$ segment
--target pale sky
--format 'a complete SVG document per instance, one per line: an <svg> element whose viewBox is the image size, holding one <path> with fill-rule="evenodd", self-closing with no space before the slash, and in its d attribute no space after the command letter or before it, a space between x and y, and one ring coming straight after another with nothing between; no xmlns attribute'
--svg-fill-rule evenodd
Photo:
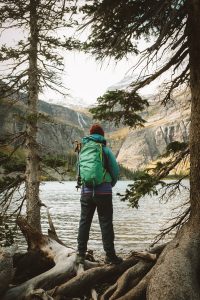
<svg viewBox="0 0 200 300"><path fill-rule="evenodd" d="M91 104L95 103L97 98L105 93L107 89L113 85L115 85L122 80L126 76L137 76L137 73L132 73L131 69L135 64L137 60L136 55L129 55L128 59L124 59L117 62L113 60L108 60L101 63L96 61L94 56L80 52L75 51L73 52L63 52L64 62L65 66L62 81L65 87L69 89L69 94L73 97L82 99L87 104ZM65 98L62 95L51 90L47 90L42 97L45 101L49 101L46 98L58 100ZM157 82L145 87L142 91L142 94L145 95L154 94L158 86L159 82Z"/></svg>
<svg viewBox="0 0 200 300"><path fill-rule="evenodd" d="M111 86L121 81L131 66L133 66L134 60L130 58L129 60L124 59L116 64L117 63L113 61L101 63L96 62L95 58L90 55L78 52L72 52L64 55L65 69L63 77L63 82L65 87L69 88L69 93L74 97L82 98L86 102L90 104L95 102L96 98L104 94L107 89ZM50 98L55 97L59 99L61 95L49 91L45 93Z"/></svg>
<svg viewBox="0 0 200 300"><path fill-rule="evenodd" d="M65 87L69 89L68 94L73 97L82 99L87 104L91 104L96 102L97 97L102 96L110 86L114 85L120 81L126 76L128 71L135 64L136 60L136 56L131 56L130 55L128 59L124 59L116 63L114 60L108 60L101 63L97 63L94 57L88 54L82 53L75 51L61 51L64 58L65 69L62 78L62 82ZM17 40L23 37L22 32L11 29L9 33L3 33L0 38L0 42L1 44L5 43L9 45L15 44L15 40ZM39 98L48 102L49 98L53 102L52 100L60 100L65 101L62 95L51 90L45 90L42 96L41 94ZM152 92L152 87L147 88L145 89L147 94ZM130 71L128 75L131 75ZM131 74L134 76L135 74Z"/></svg>

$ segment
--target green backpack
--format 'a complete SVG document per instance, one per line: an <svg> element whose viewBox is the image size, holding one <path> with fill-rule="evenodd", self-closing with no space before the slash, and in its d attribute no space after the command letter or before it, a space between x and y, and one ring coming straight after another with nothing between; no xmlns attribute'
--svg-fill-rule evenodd
<svg viewBox="0 0 200 300"><path fill-rule="evenodd" d="M93 187L100 184L104 182L104 179L106 174L106 170L104 167L104 161L102 145L103 144L92 141L88 141L82 148L79 155L79 169L81 180L81 181L84 185Z"/></svg>

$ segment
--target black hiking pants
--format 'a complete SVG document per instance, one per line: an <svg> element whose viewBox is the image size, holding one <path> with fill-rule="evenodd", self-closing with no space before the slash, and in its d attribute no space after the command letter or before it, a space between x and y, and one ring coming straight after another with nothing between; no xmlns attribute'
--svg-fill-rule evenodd
<svg viewBox="0 0 200 300"><path fill-rule="evenodd" d="M104 252L105 251L107 255L111 255L115 253L114 244L113 216L112 195L98 195L92 196L86 195L82 195L80 200L81 204L81 214L79 226L78 239L78 251L81 255L86 253L87 247L87 243L89 239L89 233L94 213L97 207L97 211L101 230Z"/></svg>

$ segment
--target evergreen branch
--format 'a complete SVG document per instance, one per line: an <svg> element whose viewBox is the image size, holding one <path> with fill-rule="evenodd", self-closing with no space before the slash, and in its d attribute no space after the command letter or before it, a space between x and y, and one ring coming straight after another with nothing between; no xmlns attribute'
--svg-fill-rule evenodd
<svg viewBox="0 0 200 300"><path fill-rule="evenodd" d="M0 157L0 162L2 163L10 160L10 159L17 150L23 145L24 145L26 138L26 132L20 132L16 134L10 134L8 137L8 135L3 138L0 139L0 148L3 147L10 145L16 144L20 139L21 141L22 142L17 144L14 148L9 154L8 156L1 159Z"/></svg>
<svg viewBox="0 0 200 300"><path fill-rule="evenodd" d="M138 179L137 177L132 185L131 183L126 190L125 195L118 194L123 198L120 200L124 201L128 200L130 204L131 208L132 207L138 208L139 204L138 205L140 198L141 198L147 194L156 195L158 195L158 192L156 186L160 184L162 188L167 185L162 180L168 176L171 170L172 170L182 161L189 155L189 148L184 144L181 145L180 143L176 142L176 144L181 146L183 150L177 150L177 153L168 160L167 162L163 163L157 163L156 167L152 169L147 169L142 172L142 173L138 175ZM151 174L148 173L151 171Z"/></svg>
<svg viewBox="0 0 200 300"><path fill-rule="evenodd" d="M62 95L66 95L66 93L61 91L60 89L56 88L56 86L60 87L62 89L66 89L64 90L68 89L63 85L61 84L57 84L59 83L53 80L51 79L53 78L48 78L43 75L41 75L42 78L45 84L45 86L51 89L52 89L57 92L61 94Z"/></svg>
<svg viewBox="0 0 200 300"><path fill-rule="evenodd" d="M80 41L79 41L75 39L70 37L71 38L65 38L65 39L63 42L61 38L57 38L50 36L41 35L39 36L40 40L40 43L43 42L49 47L50 46L61 47L67 49L67 50L80 49Z"/></svg>
<svg viewBox="0 0 200 300"><path fill-rule="evenodd" d="M19 198L18 201L18 202L21 201L20 205L11 213L11 216L15 216L16 218L17 219L20 215L24 205L24 203L26 199L26 195L24 195L24 196Z"/></svg>
<svg viewBox="0 0 200 300"><path fill-rule="evenodd" d="M24 63L28 61L28 57L24 59L17 63L15 63L15 64L12 68L11 74L15 72L17 69L19 67L24 64ZM18 76L17 73L16 76ZM8 76L10 77L9 74Z"/></svg>
<svg viewBox="0 0 200 300"><path fill-rule="evenodd" d="M89 110L94 116L95 119L102 120L104 119L109 121L113 121L117 127L120 123L121 124L127 125L131 127L141 126L146 121L139 115L135 112L141 111L148 106L148 101L143 99L137 94L133 94L132 92L128 92L120 90L115 91L110 91L104 94L104 96L98 98L99 105L96 107Z"/></svg>
<svg viewBox="0 0 200 300"><path fill-rule="evenodd" d="M21 83L20 82L25 76L26 78L28 74L28 70L24 70L26 71L20 72L22 73L16 76L9 76L9 79L7 83L3 85L1 85L2 90L1 88L0 95L1 97L7 95L5 96L10 96L17 92L16 91L25 86L25 82L27 83L27 81ZM17 90L16 87L16 86L18 86ZM18 85L19 83L19 87Z"/></svg>
<svg viewBox="0 0 200 300"><path fill-rule="evenodd" d="M175 156L175 159L171 162L167 168L164 166L157 172L156 176L158 180L160 180L166 177L170 172L172 170L187 156L188 156L189 152L189 147L188 147L184 150L179 152L177 156Z"/></svg>
<svg viewBox="0 0 200 300"><path fill-rule="evenodd" d="M16 178L11 177L7 176L3 179L0 180L0 193L2 193L1 197L4 197L2 201L4 201L4 202L8 200L10 196L10 192L11 193L13 194L17 187L20 186L23 181L24 181L25 177L24 175L17 175ZM1 205L2 203L2 202L0 203ZM5 193L4 195L2 194ZM6 199L5 197L6 195Z"/></svg>
<svg viewBox="0 0 200 300"><path fill-rule="evenodd" d="M189 191L189 188L182 184L182 181L188 177L188 175L183 175L185 176L181 176L180 179L176 180L172 182L167 183L164 187L165 188L161 189L162 193L160 197L159 195L159 198L162 202L165 198L167 202L171 197L172 200L175 195L176 195L177 191L180 192L180 188L184 189Z"/></svg>
<svg viewBox="0 0 200 300"><path fill-rule="evenodd" d="M175 89L186 82L189 81L189 75L190 77L189 70L189 63L183 71L182 71L180 75L179 75L170 82L170 88L169 86L168 90L161 103L165 105L166 105L166 104L170 99L171 101L171 94L173 91Z"/></svg>
<svg viewBox="0 0 200 300"><path fill-rule="evenodd" d="M15 84L14 82L13 86L14 88L10 89L12 88L7 88L8 85L0 91L0 97L12 97L14 94L14 96L18 93L22 92L22 91L27 89L28 85L28 80L25 80L21 82L20 81ZM9 82L12 83L12 82L13 81ZM17 101L18 100L14 101L17 102Z"/></svg>
<svg viewBox="0 0 200 300"><path fill-rule="evenodd" d="M38 61L42 64L43 68L46 72L47 73L51 72L48 70L50 69L54 69L52 70L61 71L59 72L63 71L63 68L60 67L60 68L57 66L52 65L48 64L38 57ZM43 72L44 74L44 71Z"/></svg>
<svg viewBox="0 0 200 300"><path fill-rule="evenodd" d="M10 59L14 59L18 60L22 57L23 57L28 54L28 50L23 50L29 45L23 45L23 49L17 49L13 47L11 49L11 47L9 48L4 45L2 47L1 45L0 52L1 56L0 57L0 61L2 61L2 62ZM18 45L19 47L19 44Z"/></svg>
<svg viewBox="0 0 200 300"><path fill-rule="evenodd" d="M149 84L157 78L162 74L165 72L171 67L176 64L180 61L180 57L183 52L185 51L185 57L187 54L188 50L186 50L187 48L187 43L184 43L180 48L168 62L159 70L152 75L148 76L146 79L142 80L137 83L134 83L130 86L133 88L133 92L135 92L142 88L143 87Z"/></svg>
<svg viewBox="0 0 200 300"><path fill-rule="evenodd" d="M11 25L1 25L0 32L1 30L0 35L1 37L1 34L5 31L9 29L13 29L20 28L26 25L27 23L26 21L22 22L24 21L19 22L19 20L15 21L18 23Z"/></svg>
<svg viewBox="0 0 200 300"><path fill-rule="evenodd" d="M161 240L174 229L178 230L188 221L190 212L191 211L190 207L188 207L180 214L170 221L175 220L173 224L161 230L161 231L154 239L153 244L152 242L151 247L155 246L155 244L156 244Z"/></svg>

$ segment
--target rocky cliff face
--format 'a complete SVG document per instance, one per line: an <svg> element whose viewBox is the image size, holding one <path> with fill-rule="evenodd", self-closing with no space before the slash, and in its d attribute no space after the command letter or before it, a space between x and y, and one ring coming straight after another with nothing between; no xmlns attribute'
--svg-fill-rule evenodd
<svg viewBox="0 0 200 300"><path fill-rule="evenodd" d="M91 118L89 114L82 112L69 109L69 108L56 105L49 104L43 101L39 101L39 110L42 114L43 118L39 121L38 132L38 141L41 147L42 151L50 153L59 154L64 154L71 149L72 149L74 140L80 140L83 135L87 132L91 124ZM10 106L10 103L6 102L1 103L0 118L0 135L2 136L6 134L15 133L25 130L25 122L23 119L26 113L26 104L22 101L17 101L14 105ZM44 117L48 117L49 120L47 122Z"/></svg>
<svg viewBox="0 0 200 300"><path fill-rule="evenodd" d="M73 148L73 142L76 140L80 140L84 135L88 131L91 124L91 118L87 112L87 114L83 112L77 111L64 107L57 105L51 105L45 102L40 101L39 106L39 110L44 113L45 113L51 117L53 121L51 124L47 122L40 125L43 125L39 129L38 137L38 141L47 148L49 148L49 152L54 153L65 154L68 150Z"/></svg>
<svg viewBox="0 0 200 300"><path fill-rule="evenodd" d="M186 95L181 92L175 95L175 102L166 107L155 105L155 102L151 102L150 108L148 110L146 116L147 121L144 127L136 130L129 130L120 147L117 158L119 163L132 170L137 170L143 168L151 161L155 160L160 155L164 153L168 144L174 141L187 142L189 138L190 110L190 95L187 91Z"/></svg>

